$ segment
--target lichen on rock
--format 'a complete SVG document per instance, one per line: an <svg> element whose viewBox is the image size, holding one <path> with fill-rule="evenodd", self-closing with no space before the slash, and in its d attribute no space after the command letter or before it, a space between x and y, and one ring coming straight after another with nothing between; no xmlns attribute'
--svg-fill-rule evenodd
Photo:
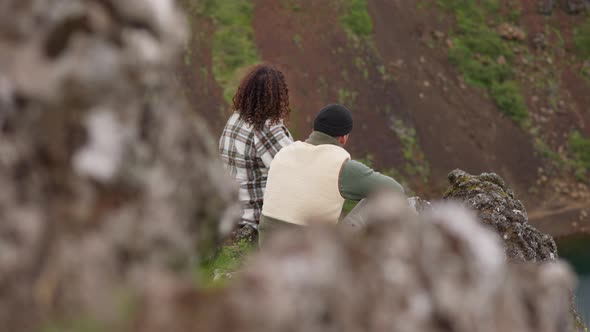
<svg viewBox="0 0 590 332"><path fill-rule="evenodd" d="M514 195L512 191L498 175L493 173L485 173L475 176L460 170L455 170L448 175L451 186L445 194L444 198L463 202L476 211L480 219L486 224L493 227L498 234L502 237L507 256L510 260L517 262L545 262L557 259L557 247L551 236L541 232L528 223L528 218L525 207Z"/></svg>

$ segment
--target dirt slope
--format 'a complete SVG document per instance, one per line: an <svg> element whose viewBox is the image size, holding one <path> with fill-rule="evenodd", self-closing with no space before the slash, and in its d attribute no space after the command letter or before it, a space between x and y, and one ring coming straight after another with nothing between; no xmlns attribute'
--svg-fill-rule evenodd
<svg viewBox="0 0 590 332"><path fill-rule="evenodd" d="M384 110L388 106L397 109L401 99L395 82L374 78L380 75L375 67L379 61L376 56L362 47L355 48L339 25L338 16L333 14L339 10L331 1L302 3L300 12L294 15L291 9L283 7L279 2L272 0L262 0L257 3L254 20L257 44L264 60L277 65L284 70L288 78L295 112L292 119L295 135L299 138L304 138L309 134L313 117L325 104L340 102L347 104L355 114L355 128L351 145L351 151L357 158L364 158L368 155L374 155L378 166L397 165L403 163L399 139L390 128L389 117ZM355 59L364 59L369 78L365 79L362 72L355 65ZM297 34L303 42L298 46L293 40Z"/></svg>
<svg viewBox="0 0 590 332"><path fill-rule="evenodd" d="M462 88L456 71L448 62L446 54L442 48L429 48L421 41L432 31L446 28L432 25L433 14L402 2L379 0L369 2L369 8L374 24L374 39L377 50L358 50L352 44L338 22L337 8L328 2L301 2L301 12L296 14L276 1L268 0L257 3L254 23L257 43L264 59L285 69L293 92L293 102L298 112L297 128L309 128L309 120L323 104L337 100L338 89L344 88L359 93L352 106L358 123L352 143L352 154L362 158L366 154L375 155L376 167L393 167L402 168L404 163L399 138L390 128L393 120L402 119L416 129L420 144L431 167L431 180L428 186L421 186L420 179L411 182L422 195L443 191L446 186L446 173L460 166L471 172L495 171L506 177L510 183L516 183L519 192L523 195L536 179L536 170L540 164L534 153L530 139L511 120L504 118L480 92L470 88ZM353 63L356 57L368 57L375 67L382 64L388 67L395 79L390 81L383 80L376 69L365 79ZM299 49L292 39L298 33L303 41Z"/></svg>
<svg viewBox="0 0 590 332"><path fill-rule="evenodd" d="M532 144L527 136L515 123L500 114L494 105L477 90L463 85L454 67L449 64L446 53L440 45L431 49L425 45L432 31L446 31L445 22L437 24L436 13L419 10L403 1L374 0L370 2L369 8L375 24L375 39L383 57L390 62L402 59L405 65L396 71L399 73L398 88L403 100L400 112L408 114L413 120L421 138L422 146L433 168L433 178L444 179L449 170L460 167L472 172L493 171L503 175L511 183L517 184L517 190L522 195L526 194L526 189L533 184L540 161L534 156Z"/></svg>
<svg viewBox="0 0 590 332"><path fill-rule="evenodd" d="M552 162L542 158L531 133L502 114L483 90L466 85L457 69L448 60L448 36L454 25L451 15L436 6L421 6L410 0L367 0L374 31L367 39L351 37L341 25L342 1L282 0L256 0L253 12L255 43L262 61L277 65L286 73L291 93L293 110L290 126L296 138L303 138L309 133L312 116L325 104L335 102L346 104L354 113L356 124L349 149L355 158L372 159L376 168L388 170L418 194L427 197L439 197L447 186L446 174L455 168L461 168L471 173L496 172L511 184L516 194L530 210L562 209L572 198L569 193L587 190L569 176L559 176ZM542 16L536 12L536 1L522 0L520 26L528 33L523 45L530 50L532 62L520 55L515 65L530 114L532 126L542 133L543 140L555 151L563 150L570 132L576 129L590 136L590 85L580 74L581 63L572 60L573 30L585 17L571 16L558 10L551 16ZM204 114L216 134L220 132L229 108L212 74L210 46L214 27L211 21L201 17L193 21L193 40L187 48L188 55L179 71L195 109ZM535 50L534 37L545 32L548 48ZM558 185L573 189L555 190ZM556 111L546 112L555 103ZM590 197L580 194L583 203Z"/></svg>

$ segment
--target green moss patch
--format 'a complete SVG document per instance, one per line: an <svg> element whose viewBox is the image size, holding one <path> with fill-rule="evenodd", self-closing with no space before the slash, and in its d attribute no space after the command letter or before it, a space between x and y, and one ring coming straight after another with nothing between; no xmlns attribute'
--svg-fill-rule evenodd
<svg viewBox="0 0 590 332"><path fill-rule="evenodd" d="M575 30L574 41L576 48L577 53L582 57L586 59L590 59L590 19L587 19L582 25Z"/></svg>
<svg viewBox="0 0 590 332"><path fill-rule="evenodd" d="M200 286L207 288L216 288L223 287L227 279L215 277L221 274L234 272L238 269L242 262L253 249L253 244L252 244L244 240L232 244L221 247L217 253L199 264L195 272L197 280Z"/></svg>
<svg viewBox="0 0 590 332"><path fill-rule="evenodd" d="M225 99L230 102L242 76L248 67L260 62L259 55L255 44L254 31L252 24L254 5L250 0L201 0L198 4L197 10L199 14L210 18L215 23L215 30L212 47L213 73L216 80L223 89Z"/></svg>
<svg viewBox="0 0 590 332"><path fill-rule="evenodd" d="M588 180L588 174L590 171L590 138L586 138L582 136L579 132L574 132L570 135L569 142L569 147L574 159L575 172L578 178L582 180Z"/></svg>
<svg viewBox="0 0 590 332"><path fill-rule="evenodd" d="M368 10L367 0L343 0L344 12L340 19L347 32L355 36L362 37L371 35L373 31L373 23Z"/></svg>
<svg viewBox="0 0 590 332"><path fill-rule="evenodd" d="M453 0L439 0L439 5L453 13L457 25L452 37L453 45L449 52L449 60L458 67L464 76L466 83L486 90L500 110L519 124L523 124L528 117L528 111L518 83L514 78L512 66L513 53L509 42L502 39L489 22L490 17L499 17L499 2L495 0L475 1Z"/></svg>

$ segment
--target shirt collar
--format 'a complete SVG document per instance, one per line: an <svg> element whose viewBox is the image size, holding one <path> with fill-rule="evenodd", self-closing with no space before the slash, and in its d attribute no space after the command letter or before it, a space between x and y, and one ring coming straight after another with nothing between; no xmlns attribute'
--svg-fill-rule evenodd
<svg viewBox="0 0 590 332"><path fill-rule="evenodd" d="M335 138L331 136L321 132L317 131L313 131L305 142L309 144L316 145L330 144L342 147L338 140Z"/></svg>

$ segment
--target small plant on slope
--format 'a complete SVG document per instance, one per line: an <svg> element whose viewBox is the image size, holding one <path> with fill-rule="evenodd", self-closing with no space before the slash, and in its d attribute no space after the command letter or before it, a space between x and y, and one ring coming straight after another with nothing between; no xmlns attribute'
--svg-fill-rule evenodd
<svg viewBox="0 0 590 332"><path fill-rule="evenodd" d="M498 14L499 4L497 0L473 1L451 0L439 0L439 4L454 14L457 26L453 40L453 46L449 52L449 60L461 70L468 84L485 89L490 95L500 110L520 124L524 124L529 115L523 97L510 65L513 55L512 51L507 42L502 39L497 32L487 24L489 14Z"/></svg>
<svg viewBox="0 0 590 332"><path fill-rule="evenodd" d="M205 16L209 17L215 22L215 32L213 38L212 52L213 68L213 73L216 80L223 89L225 99L230 102L244 70L260 61L257 49L254 40L254 31L252 26L253 12L254 7L251 1L247 0L226 0L222 1L214 0L202 0L199 5L200 13Z"/></svg>
<svg viewBox="0 0 590 332"><path fill-rule="evenodd" d="M590 138L585 138L578 132L574 132L570 135L569 142L569 147L574 157L574 161L576 174L579 179L588 181L588 174L590 170Z"/></svg>
<svg viewBox="0 0 590 332"><path fill-rule="evenodd" d="M582 57L586 59L590 60L590 19L587 19L582 25L575 30L574 40L576 48L577 53Z"/></svg>
<svg viewBox="0 0 590 332"><path fill-rule="evenodd" d="M349 33L355 36L361 37L368 36L373 32L373 23L368 10L367 0L343 0L344 14L341 18L341 22Z"/></svg>

